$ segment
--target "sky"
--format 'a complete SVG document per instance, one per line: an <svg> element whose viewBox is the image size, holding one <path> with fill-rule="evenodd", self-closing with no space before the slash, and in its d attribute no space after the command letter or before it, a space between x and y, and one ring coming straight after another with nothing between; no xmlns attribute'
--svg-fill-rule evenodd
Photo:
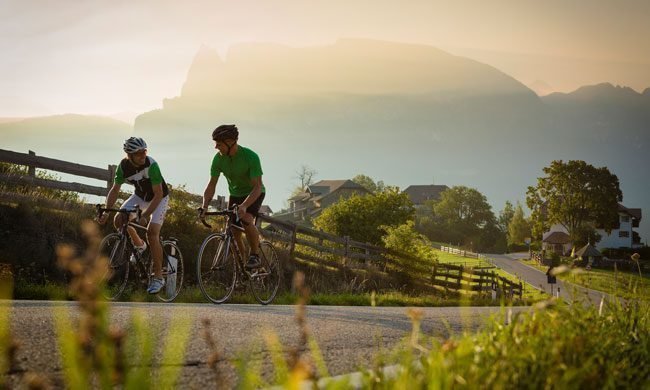
<svg viewBox="0 0 650 390"><path fill-rule="evenodd" d="M160 0L130 1L61 1L0 0L0 117L22 117L69 113L116 115L126 118L161 106L162 98L178 96L193 57L202 44L214 48L225 58L231 45L243 42L274 42L296 47L330 44L340 38L353 37L432 45L455 54L469 57L496 67L527 85L538 87L545 92L569 92L583 85L605 82L629 86L640 92L650 86L650 1L556 0L429 1L339 0L319 1L280 0L274 1L180 1Z"/></svg>

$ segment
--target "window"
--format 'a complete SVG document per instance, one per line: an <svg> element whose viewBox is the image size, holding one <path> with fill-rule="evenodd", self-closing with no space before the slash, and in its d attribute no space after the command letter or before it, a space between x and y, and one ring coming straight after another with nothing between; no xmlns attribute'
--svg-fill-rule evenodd
<svg viewBox="0 0 650 390"><path fill-rule="evenodd" d="M619 237L621 237L628 238L629 236L629 232L627 231L619 231Z"/></svg>
<svg viewBox="0 0 650 390"><path fill-rule="evenodd" d="M630 221L630 217L628 216L621 216L621 222L625 223L629 223Z"/></svg>

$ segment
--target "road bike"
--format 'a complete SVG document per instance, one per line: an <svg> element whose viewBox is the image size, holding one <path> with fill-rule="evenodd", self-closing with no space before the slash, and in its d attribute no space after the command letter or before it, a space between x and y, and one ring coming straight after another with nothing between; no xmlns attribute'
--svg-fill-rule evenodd
<svg viewBox="0 0 650 390"><path fill-rule="evenodd" d="M201 291L208 300L216 304L224 303L230 298L236 286L247 282L254 296L258 302L264 305L271 303L275 297L281 282L281 265L273 245L268 241L261 241L259 254L261 266L247 271L244 265L244 258L242 249L238 245L233 232L236 229L243 232L244 228L238 225L239 220L236 205L232 210L214 211L205 212L204 216L223 216L226 220L222 231L213 233L206 237L200 248L197 260L197 277ZM200 220L206 227L213 228L205 220Z"/></svg>
<svg viewBox="0 0 650 390"><path fill-rule="evenodd" d="M135 283L147 287L153 274L153 263L150 251L150 246L146 234L144 238L148 248L141 254L134 248L127 230L129 226L146 233L147 227L129 220L129 215L133 214L137 216L136 220L140 221L141 209L136 205L133 209L118 208L120 209L104 208L100 205L96 205L98 219L102 217L104 212L122 212L129 221L121 226L117 232L111 233L104 237L100 245L100 254L108 260L108 270L104 276L105 286L104 295L106 299L117 300L127 287L131 268L134 270ZM165 281L165 287L156 295L162 302L171 302L176 298L182 286L184 277L184 268L183 257L176 239L171 237L165 241L161 235L160 240L163 251L163 277Z"/></svg>

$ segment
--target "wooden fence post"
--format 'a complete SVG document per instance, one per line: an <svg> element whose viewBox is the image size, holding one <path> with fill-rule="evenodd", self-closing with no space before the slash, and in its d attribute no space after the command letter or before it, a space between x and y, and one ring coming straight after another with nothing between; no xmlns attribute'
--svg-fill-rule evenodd
<svg viewBox="0 0 650 390"><path fill-rule="evenodd" d="M292 259L294 258L294 253L296 242L297 229L297 225L294 225L293 228L291 242L290 250L289 254L289 258Z"/></svg>
<svg viewBox="0 0 650 390"><path fill-rule="evenodd" d="M35 166L33 165L29 165L28 168L28 175L31 177L35 177ZM33 151L29 150L29 152L28 152L30 156L36 156L36 153Z"/></svg>
<svg viewBox="0 0 650 390"><path fill-rule="evenodd" d="M108 189L110 189L112 187L114 180L116 172L117 166L115 165L110 165L109 163L108 168L107 188Z"/></svg>

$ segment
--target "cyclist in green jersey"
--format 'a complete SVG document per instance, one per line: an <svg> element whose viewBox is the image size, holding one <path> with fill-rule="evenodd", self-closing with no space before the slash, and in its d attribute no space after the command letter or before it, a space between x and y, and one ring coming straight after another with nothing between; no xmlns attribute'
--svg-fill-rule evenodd
<svg viewBox="0 0 650 390"><path fill-rule="evenodd" d="M154 266L154 275L147 290L151 294L157 294L164 286L164 280L162 276L162 257L163 253L159 238L160 232L169 203L169 190L162 176L157 162L147 154L147 144L142 138L132 137L125 141L123 148L127 155L118 165L113 185L109 191L106 200L106 208L112 208L116 201L122 184L126 183L134 185L135 193L125 201L122 207L130 209L138 205L142 211L141 217L145 219L152 216L147 228L147 235ZM146 251L146 242L141 239L133 227L129 227L128 231L135 249L140 253ZM123 213L116 213L114 221L115 227L118 228L126 222ZM98 222L102 224L106 223L108 216L107 212Z"/></svg>
<svg viewBox="0 0 650 390"><path fill-rule="evenodd" d="M226 177L230 194L229 203L229 208L233 208L237 204L239 217L243 225L250 248L250 253L246 266L247 270L260 267L259 250L259 233L254 223L265 196L265 188L262 182L262 170L259 157L254 151L238 144L238 128L234 125L221 125L213 131L212 138L215 142L215 147L218 151L212 162L209 181L204 192L202 212L206 210L215 193L218 179L221 173ZM244 249L241 231L235 230L234 233L239 247Z"/></svg>

